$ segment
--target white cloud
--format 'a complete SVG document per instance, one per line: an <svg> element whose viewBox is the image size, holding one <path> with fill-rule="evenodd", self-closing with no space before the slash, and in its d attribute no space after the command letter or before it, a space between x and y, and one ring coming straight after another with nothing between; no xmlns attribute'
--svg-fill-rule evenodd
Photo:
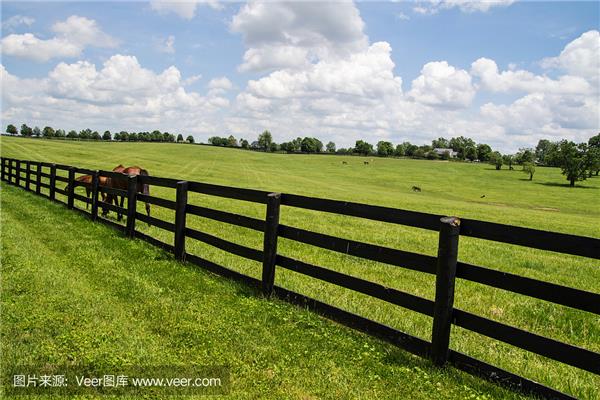
<svg viewBox="0 0 600 400"><path fill-rule="evenodd" d="M428 63L422 68L420 76L413 81L411 90L408 94L409 97L420 103L433 106L452 108L461 108L468 107L471 103L475 94L475 89L472 84L471 77L467 71L459 69L449 65L445 60L441 62L432 62Z"/></svg>
<svg viewBox="0 0 600 400"><path fill-rule="evenodd" d="M396 19L403 21L405 21L410 20L410 16L402 12L400 12L396 14Z"/></svg>
<svg viewBox="0 0 600 400"><path fill-rule="evenodd" d="M30 26L35 22L35 19L31 17L19 15L15 15L2 22L2 29L6 31L12 31L21 25Z"/></svg>
<svg viewBox="0 0 600 400"><path fill-rule="evenodd" d="M29 59L38 62L45 62L53 58L78 57L87 46L102 47L116 47L117 41L102 31L94 20L74 15L66 20L53 25L52 30L56 33L55 37L48 39L40 39L31 33L19 34L11 34L1 39L0 46L2 54L22 58Z"/></svg>
<svg viewBox="0 0 600 400"><path fill-rule="evenodd" d="M302 2L258 2L254 1L242 6L230 23L230 27L233 32L241 33L248 48L244 56L244 62L240 67L240 71L261 71L279 68L301 68L312 62L334 56L345 56L359 50L364 50L368 45L368 40L363 31L364 25L358 10L352 2L346 1L330 3Z"/></svg>
<svg viewBox="0 0 600 400"><path fill-rule="evenodd" d="M469 13L476 12L486 12L495 7L505 7L509 6L515 2L515 0L428 0L419 2L417 6L413 7L414 12L427 15L435 14L442 10L445 10L454 8L458 8L463 12Z"/></svg>
<svg viewBox="0 0 600 400"><path fill-rule="evenodd" d="M209 89L217 89L230 90L233 86L231 82L228 78L224 77L220 77L222 78L215 78L210 81L208 85Z"/></svg>
<svg viewBox="0 0 600 400"><path fill-rule="evenodd" d="M557 57L553 57L542 60L542 66L549 68L558 68L563 70L574 76L582 77L591 82L597 83L600 79L600 32L596 30L592 30L582 34L581 36L569 43Z"/></svg>
<svg viewBox="0 0 600 400"><path fill-rule="evenodd" d="M152 9L162 14L173 13L184 19L190 20L195 16L198 5L206 5L213 9L218 10L222 9L224 7L216 0L152 0L150 3Z"/></svg>

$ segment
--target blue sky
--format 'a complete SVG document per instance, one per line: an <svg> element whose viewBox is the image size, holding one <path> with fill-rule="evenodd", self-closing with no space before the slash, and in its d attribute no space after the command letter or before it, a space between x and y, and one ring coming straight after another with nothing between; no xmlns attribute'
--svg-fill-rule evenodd
<svg viewBox="0 0 600 400"><path fill-rule="evenodd" d="M144 2L2 2L3 123L26 123L77 129L145 130L160 129L192 134L202 141L213 135L257 136L262 129L270 129L278 141L310 134L349 147L356 139L426 142L438 136L466 135L509 152L526 145L534 145L541 137L584 140L600 130L598 111L598 26L600 7L597 2L515 2L503 0L496 4L440 2L238 3L212 1L208 4ZM39 91L39 104L5 92L13 85ZM141 80L133 85L130 72ZM475 68L474 61L485 59Z"/></svg>

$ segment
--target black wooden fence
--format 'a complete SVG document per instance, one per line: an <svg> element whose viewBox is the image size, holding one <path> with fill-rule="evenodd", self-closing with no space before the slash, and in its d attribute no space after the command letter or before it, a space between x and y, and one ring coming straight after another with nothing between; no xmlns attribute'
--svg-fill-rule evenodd
<svg viewBox="0 0 600 400"><path fill-rule="evenodd" d="M456 277L600 315L600 294L589 292L464 263L457 260L459 236L467 236L600 260L600 239L538 230L493 223L356 203L269 192L150 176L128 176L113 172L32 161L1 158L2 180L57 201L56 193L67 196L67 207L87 213L73 204L75 199L88 203L88 199L75 193L76 174L91 175L92 183L86 186L92 190L90 217L116 227L130 237L140 238L174 253L178 259L194 263L208 270L249 284L261 289L267 295L272 295L313 310L329 318L382 339L417 355L430 358L439 367L449 363L460 369L521 391L549 398L572 398L563 393L451 349L449 345L452 324L572 366L600 375L600 354L485 318L453 307ZM280 224L279 219L281 205L356 217L426 229L439 232L438 256L434 257L336 237ZM383 300L433 318L431 343L385 325L275 285L275 274L277 266ZM408 293L277 254L277 237L285 238L337 252L430 274L436 275L435 302ZM186 227L186 213L263 232L264 246L262 251L243 246L194 229ZM263 263L262 281L185 252L186 238L195 239L236 255ZM187 200L189 192L266 204L266 219L262 220L191 204ZM137 200L175 210L175 221L170 223L136 211ZM135 221L141 221L174 233L174 244L164 243L135 229ZM137 183L176 189L176 202L135 192ZM123 226L98 215L99 206L126 215L128 224ZM127 208L103 203L98 196L100 191L128 198ZM128 180L127 190L110 189L100 185L100 176ZM57 188L57 181L68 184L68 191ZM68 172L68 177L60 176L57 171Z"/></svg>

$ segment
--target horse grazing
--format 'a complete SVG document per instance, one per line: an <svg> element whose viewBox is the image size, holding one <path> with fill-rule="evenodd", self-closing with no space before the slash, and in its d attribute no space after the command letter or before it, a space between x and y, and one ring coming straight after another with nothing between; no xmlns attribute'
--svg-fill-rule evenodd
<svg viewBox="0 0 600 400"><path fill-rule="evenodd" d="M369 161L364 161L364 165L369 165Z"/></svg>
<svg viewBox="0 0 600 400"><path fill-rule="evenodd" d="M421 188L417 186L412 186L412 190L415 192L421 192Z"/></svg>
<svg viewBox="0 0 600 400"><path fill-rule="evenodd" d="M75 179L74 187L80 186L84 186L86 190L86 197L88 200L86 203L86 209L88 209L90 204L89 200L92 192L91 186L93 182L93 178L92 175L83 175ZM106 186L107 181L108 177L100 176L98 178L99 182L99 186ZM118 172L124 169L124 166L120 164L112 170ZM100 191L102 201L106 201L106 193ZM69 185L67 184L65 188L65 192L69 192Z"/></svg>
<svg viewBox="0 0 600 400"><path fill-rule="evenodd" d="M107 178L106 186L113 189L117 189L127 191L128 187L128 182L125 176L122 178L115 178L111 177ZM116 172L120 172L125 175L136 175L149 176L147 170L137 166L133 166L131 167L124 168L120 171L114 171ZM111 193L109 193L106 198L106 202L111 205L114 200L115 205L123 208L124 200L124 196L120 195L120 205L118 199L119 196ZM149 185L147 184L137 183L136 188L137 193L141 193L145 195L149 195ZM147 215L150 216L150 203L145 203ZM108 209L103 209L102 215L105 216L108 214ZM118 212L118 220L122 220L122 214Z"/></svg>

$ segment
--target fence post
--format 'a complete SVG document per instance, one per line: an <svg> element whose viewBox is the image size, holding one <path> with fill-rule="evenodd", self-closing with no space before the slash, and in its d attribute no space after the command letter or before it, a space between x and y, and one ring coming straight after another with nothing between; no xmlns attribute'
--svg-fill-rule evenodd
<svg viewBox="0 0 600 400"><path fill-rule="evenodd" d="M20 171L21 173L20 162L21 164L20 160L16 160L16 173L15 184L18 186L20 186Z"/></svg>
<svg viewBox="0 0 600 400"><path fill-rule="evenodd" d="M50 168L50 179L49 186L50 184L49 192L50 200L54 201L55 199L56 179L56 164L52 164Z"/></svg>
<svg viewBox="0 0 600 400"><path fill-rule="evenodd" d="M281 193L269 193L267 196L267 205L263 248L264 254L262 274L262 287L263 293L267 296L271 295L273 290L275 274L275 268L277 253L277 244L279 220L281 199Z"/></svg>
<svg viewBox="0 0 600 400"><path fill-rule="evenodd" d="M69 209L72 209L74 207L74 203L75 181L75 168L73 167L69 167L68 174L68 186L69 190L67 194L68 195L67 204Z"/></svg>
<svg viewBox="0 0 600 400"><path fill-rule="evenodd" d="M174 246L174 251L176 259L183 261L185 258L185 240L186 218L186 210L188 199L188 181L177 182L176 191L176 210L175 223Z"/></svg>
<svg viewBox="0 0 600 400"><path fill-rule="evenodd" d="M98 200L99 178L99 171L97 170L93 173L92 178L92 187L91 212L92 220L96 222L98 215Z"/></svg>
<svg viewBox="0 0 600 400"><path fill-rule="evenodd" d="M436 288L433 321L432 335L431 356L434 363L439 366L443 366L447 362L449 351L449 344L452 318L455 287L455 280L458 252L458 248L460 228L460 219L455 217L443 217L441 220L436 271Z"/></svg>
<svg viewBox="0 0 600 400"><path fill-rule="evenodd" d="M26 190L30 191L31 173L31 165L30 161L26 161L26 177L25 184Z"/></svg>
<svg viewBox="0 0 600 400"><path fill-rule="evenodd" d="M129 175L127 181L127 211L126 230L125 232L127 237L133 238L135 234L135 221L136 217L137 195L137 175ZM96 216L97 214L97 207L96 209Z"/></svg>
<svg viewBox="0 0 600 400"><path fill-rule="evenodd" d="M36 193L38 196L41 192L41 182L42 164L41 162L37 162L36 177Z"/></svg>

